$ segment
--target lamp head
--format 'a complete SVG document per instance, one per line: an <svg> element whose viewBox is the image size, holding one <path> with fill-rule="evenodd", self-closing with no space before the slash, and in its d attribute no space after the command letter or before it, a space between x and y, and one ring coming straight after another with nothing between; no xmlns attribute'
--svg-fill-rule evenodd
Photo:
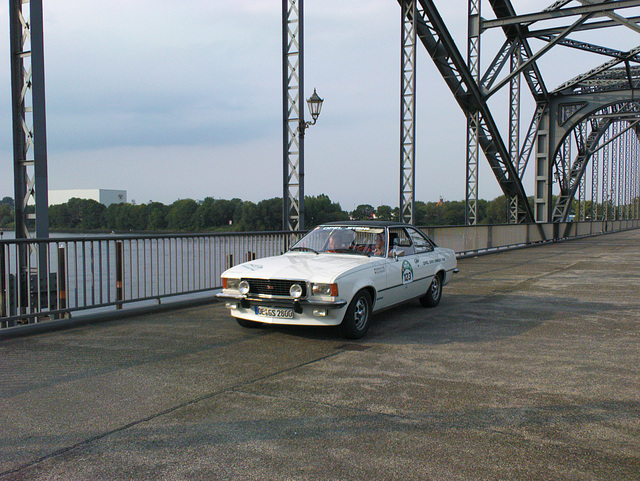
<svg viewBox="0 0 640 481"><path fill-rule="evenodd" d="M318 96L315 87L314 92L311 97L307 101L309 110L314 123L317 119L320 113L323 103L323 99Z"/></svg>

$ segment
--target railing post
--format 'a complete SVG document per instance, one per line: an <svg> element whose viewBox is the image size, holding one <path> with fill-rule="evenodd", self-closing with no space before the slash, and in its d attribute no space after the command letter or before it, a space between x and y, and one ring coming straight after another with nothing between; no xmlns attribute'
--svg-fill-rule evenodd
<svg viewBox="0 0 640 481"><path fill-rule="evenodd" d="M58 275L57 279L58 285L58 308L62 310L62 309L66 309L67 305L66 278L66 259L65 252L66 250L64 246L59 246L57 251L58 263ZM60 315L56 317L63 317L63 315Z"/></svg>
<svg viewBox="0 0 640 481"><path fill-rule="evenodd" d="M6 274L6 270L5 251L4 246L0 246L0 318L7 317L7 301L8 297L7 295ZM0 323L0 327L6 327L4 322Z"/></svg>
<svg viewBox="0 0 640 481"><path fill-rule="evenodd" d="M124 300L123 281L124 276L123 273L124 256L123 241L116 241L115 245L116 247L116 301L122 301ZM122 309L122 302L117 302L116 309Z"/></svg>

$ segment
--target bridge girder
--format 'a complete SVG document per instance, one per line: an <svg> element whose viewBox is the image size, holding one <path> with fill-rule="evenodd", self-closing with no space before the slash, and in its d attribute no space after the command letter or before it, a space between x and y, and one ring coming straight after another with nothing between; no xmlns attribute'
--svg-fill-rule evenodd
<svg viewBox="0 0 640 481"><path fill-rule="evenodd" d="M553 153L549 159L552 171L558 180L559 191L555 205L548 204L547 208L552 209L551 222L566 222L570 214L571 203L575 198L588 166L593 161L593 157L603 146L598 147L604 135L613 124L625 122L629 126L615 136L619 136L627 130L633 129L637 136L640 126L640 103L634 99L633 91L606 92L586 95L567 96L553 99L549 110L550 124L555 126L547 137L549 141L548 151ZM562 148L570 141L572 133L576 140L577 146L577 154L567 169L565 164L567 160ZM591 128L587 136L587 123ZM607 139L607 143L615 139Z"/></svg>
<svg viewBox="0 0 640 481"><path fill-rule="evenodd" d="M600 139L610 125L617 121L590 118L610 105L633 102L633 93L640 85L640 46L627 51L577 40L569 37L575 32L621 26L640 33L637 16L624 17L621 13L640 5L640 0L560 0L541 12L517 15L510 0L489 0L496 18L488 21L480 16L480 0L469 0L468 49L466 63L432 0L413 0L419 5L416 17L418 36L467 119L467 213L467 223L476 223L475 206L477 199L477 168L470 168L480 147L511 207L509 222L561 222L567 219L571 202L576 194L584 200L586 190L583 175ZM608 62L566 82L551 92L547 88L537 61L551 49L561 47L578 49L610 58ZM558 156L564 139L584 122L595 125L590 135L582 132L584 152L577 155L568 172L559 172ZM480 34L491 28L501 28L507 39L484 74L480 77ZM506 85L510 86L508 143L504 142L487 103L490 98ZM535 108L529 128L520 146L520 76L524 77L535 103ZM522 181L530 158L535 151L534 206L530 206ZM530 38L540 40L546 44L534 53L529 43ZM547 19L557 23L551 28L535 28ZM553 206L553 188L560 185L559 201ZM624 117L639 117L632 109L625 109ZM553 179L564 176L565 184L556 184ZM592 166L594 175L599 175L598 166ZM411 0L398 0L401 5ZM511 71L503 73L508 64ZM601 17L610 18L602 22Z"/></svg>
<svg viewBox="0 0 640 481"><path fill-rule="evenodd" d="M13 132L15 238L47 238L49 234L46 129L42 0L10 0L9 5L10 30L11 70Z"/></svg>
<svg viewBox="0 0 640 481"><path fill-rule="evenodd" d="M436 7L432 1L418 0L419 4L416 19L418 37L436 65L458 104L468 118L476 121L468 128L468 132L473 131L475 136L473 142L481 148L502 190L509 199L518 199L515 217L518 222L533 222L533 212L528 202L517 168L510 159L509 151L501 137L498 127L486 102L485 94L479 85L478 80L463 58Z"/></svg>
<svg viewBox="0 0 640 481"><path fill-rule="evenodd" d="M297 231L304 229L304 126L304 95L304 71L303 0L282 0L282 31L283 103L283 230Z"/></svg>

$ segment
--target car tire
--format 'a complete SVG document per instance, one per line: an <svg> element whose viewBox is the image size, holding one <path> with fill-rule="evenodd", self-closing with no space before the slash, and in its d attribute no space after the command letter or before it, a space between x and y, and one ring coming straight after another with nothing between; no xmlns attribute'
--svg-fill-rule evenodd
<svg viewBox="0 0 640 481"><path fill-rule="evenodd" d="M418 299L423 307L434 307L438 305L441 299L442 295L442 275L439 273L434 276L434 277L425 295L422 296Z"/></svg>
<svg viewBox="0 0 640 481"><path fill-rule="evenodd" d="M358 339L364 337L367 332L370 325L372 310L372 306L371 297L368 291L363 289L356 293L348 307L342 322L341 327L342 332L345 337L351 339Z"/></svg>
<svg viewBox="0 0 640 481"><path fill-rule="evenodd" d="M241 326L245 328L258 328L262 327L262 323L248 320L240 318L236 318L237 323Z"/></svg>

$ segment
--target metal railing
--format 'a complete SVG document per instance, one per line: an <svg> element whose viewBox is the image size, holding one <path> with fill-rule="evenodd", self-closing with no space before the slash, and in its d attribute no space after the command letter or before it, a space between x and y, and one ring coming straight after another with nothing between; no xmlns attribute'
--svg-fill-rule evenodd
<svg viewBox="0 0 640 481"><path fill-rule="evenodd" d="M279 254L285 251L301 235L288 232L266 233L170 235L129 236L81 236L31 240L0 240L0 328L66 317L77 311L117 309L132 303L160 304L162 300L180 296L196 296L221 288L220 274L230 266L249 260ZM24 262L18 262L22 255Z"/></svg>
<svg viewBox="0 0 640 481"><path fill-rule="evenodd" d="M57 237L31 240L0 240L0 331L15 326L56 320L80 313L112 311L126 307L158 305L164 300L191 301L199 296L212 298L215 291L221 288L220 274L227 268L242 262L283 253L300 237L301 233L281 232L255 233L127 236L118 235ZM594 235L640 227L640 220L630 220L567 223L563 224L467 226L423 228L439 245L453 248L459 257L575 237Z"/></svg>
<svg viewBox="0 0 640 481"><path fill-rule="evenodd" d="M636 219L629 220L615 220L591 222L548 223L542 224L519 224L460 226L426 228L422 229L439 245L454 249L459 257L537 244L565 239L595 235L632 229L640 227L640 220Z"/></svg>

